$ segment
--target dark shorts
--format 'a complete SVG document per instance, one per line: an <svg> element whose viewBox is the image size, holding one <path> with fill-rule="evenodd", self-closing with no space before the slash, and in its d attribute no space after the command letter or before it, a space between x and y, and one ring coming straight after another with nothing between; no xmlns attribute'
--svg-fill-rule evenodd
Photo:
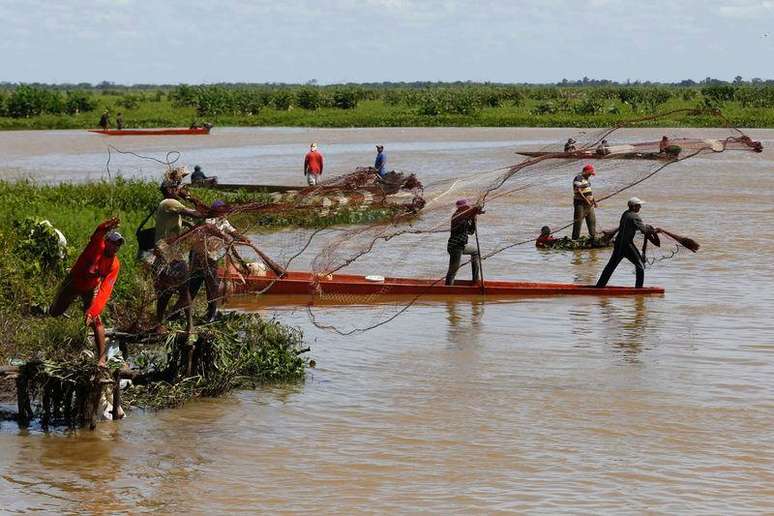
<svg viewBox="0 0 774 516"><path fill-rule="evenodd" d="M56 317L65 313L75 299L80 297L82 302L84 312L88 309L91 304L95 294L95 290L82 291L75 288L72 283L72 279L69 274L60 286L52 304L49 309L49 314Z"/></svg>

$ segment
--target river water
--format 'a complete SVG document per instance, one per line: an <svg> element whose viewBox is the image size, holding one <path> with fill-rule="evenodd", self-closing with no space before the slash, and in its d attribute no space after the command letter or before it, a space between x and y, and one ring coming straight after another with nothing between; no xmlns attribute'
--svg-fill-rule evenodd
<svg viewBox="0 0 774 516"><path fill-rule="evenodd" d="M302 328L317 364L303 384L237 392L222 399L197 401L180 408L100 424L95 432L44 433L5 426L0 434L0 510L11 512L153 511L174 512L384 512L422 510L435 512L738 513L770 512L774 506L774 330L774 273L774 151L761 154L736 153L703 159L640 185L633 193L649 201L642 218L680 229L703 244L697 256L683 253L647 271L646 283L666 286L665 296L614 299L582 297L476 302L419 303L393 322L347 338L315 328L303 307L270 307L245 298L233 306L256 311ZM457 171L489 170L513 163L513 149L559 142L576 132L558 129L223 129L207 137L110 139L74 131L0 133L0 174L46 181L95 179L105 174L107 141L123 150L159 155L178 149L187 164L199 163L226 182L300 184L302 156L311 141L319 141L331 176L373 160L373 143L384 143L392 167L416 171L424 181ZM488 277L593 283L610 252L542 253L522 245L485 263ZM341 326L376 318L377 307L318 307L317 314ZM159 167L113 152L111 174L155 176ZM539 206L515 202L508 218L539 226ZM444 269L444 244L413 265L419 271ZM601 227L615 225L621 210L613 206L597 211ZM634 283L630 265L622 263L613 284ZM669 130L669 135L719 136L718 130ZM657 139L662 130L628 131L632 139ZM774 131L749 132L771 149Z"/></svg>

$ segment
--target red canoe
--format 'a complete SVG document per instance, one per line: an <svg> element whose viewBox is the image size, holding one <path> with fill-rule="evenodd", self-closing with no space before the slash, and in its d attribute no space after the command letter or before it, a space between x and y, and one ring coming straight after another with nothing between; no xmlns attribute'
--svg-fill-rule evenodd
<svg viewBox="0 0 774 516"><path fill-rule="evenodd" d="M110 129L106 130L89 130L89 132L106 135L113 136L144 135L205 135L210 133L211 127L202 127L200 128L177 128L155 129L130 129L114 130Z"/></svg>
<svg viewBox="0 0 774 516"><path fill-rule="evenodd" d="M589 285L499 281L486 281L483 287L468 280L459 280L452 286L445 286L443 280L377 277L339 274L323 277L307 272L289 272L280 279L270 273L265 276L254 275L243 277L236 273L221 271L223 279L231 280L236 293L258 293L276 296L302 296L314 298L324 304L349 304L378 303L389 298L405 296L438 299L485 296L490 297L530 297L576 295L597 296L630 296L664 294L663 287L648 287L640 288L611 286L599 288Z"/></svg>

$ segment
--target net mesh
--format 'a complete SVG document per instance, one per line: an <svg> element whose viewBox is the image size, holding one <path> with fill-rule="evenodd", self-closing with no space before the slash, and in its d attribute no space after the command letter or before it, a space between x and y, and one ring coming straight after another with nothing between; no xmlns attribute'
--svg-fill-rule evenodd
<svg viewBox="0 0 774 516"><path fill-rule="evenodd" d="M716 138L682 138L663 141L630 141L625 131L646 122L651 126L662 118L709 116L706 112L684 110L635 120L609 129L578 131L570 142L558 141L514 157L514 162L492 170L452 171L447 177L422 184L414 174L393 173L381 179L374 169L360 169L302 190L278 194L259 202L233 202L216 210L197 202L210 219L229 217L239 236L218 234L210 224L199 225L168 244L181 261L200 245L223 248L221 265L236 291L265 295L271 307L275 283L288 280L284 270L308 271L302 289L310 318L316 326L344 334L366 331L394 319L431 293L429 289L406 298L395 296L389 282L370 289L366 295L354 293L350 289L321 288L321 283L345 274L387 277L429 278L432 285L442 285L449 261L445 251L456 200L464 198L483 210L474 243L480 245L480 255L484 263L520 245L533 245L542 225L549 225L553 233L561 233L573 225L571 183L584 164L593 162L598 174L593 179L594 197L599 205L614 205L611 200L626 192L634 194L637 186L659 174L680 173L684 162L728 152L761 152L761 145L730 125L720 113L713 112L718 129ZM326 319L328 311L318 308L330 304L371 305L345 328ZM675 247L666 246L650 254L650 264L676 255ZM348 217L332 227L314 228L313 217L328 217L334 224L345 211ZM267 216L287 221L287 227L281 231L266 228ZM526 220L513 220L514 206L532 215ZM467 277L471 266L464 258L457 277ZM271 280L251 286L250 277L265 276ZM624 200L615 200L615 206L625 206ZM427 260L428 253L439 259Z"/></svg>

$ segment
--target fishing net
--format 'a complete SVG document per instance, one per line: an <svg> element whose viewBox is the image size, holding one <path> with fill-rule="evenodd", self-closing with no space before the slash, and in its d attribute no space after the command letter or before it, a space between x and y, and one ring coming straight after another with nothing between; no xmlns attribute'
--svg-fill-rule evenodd
<svg viewBox="0 0 774 516"><path fill-rule="evenodd" d="M597 231L614 229L628 196L635 195L638 186L658 175L687 171L686 163L696 158L703 159L728 152L761 152L761 145L728 123L721 113L685 110L635 120L609 129L576 131L571 142L558 141L543 145L490 170L450 170L422 182L414 174L391 173L381 179L374 169L363 168L308 188L272 194L254 201L235 196L217 210L192 197L192 202L211 219L228 217L240 235L223 236L212 230L213 220L200 224L169 244L180 261L201 243L226 249L219 264L233 292L247 292L261 296L266 306L281 302L276 283L299 279L284 271L305 271L292 293L303 297L292 302L304 304L314 325L344 334L364 331L389 322L432 293L432 286L443 285L449 260L446 248L455 201L464 198L484 212L479 218L478 230L469 243L479 246L482 261L506 259L514 247L533 245L544 224L559 237L573 225L572 181L586 163L593 163L597 171L593 181L594 198L600 206L608 206L618 214ZM690 117L713 118L714 138L684 137L641 141L629 131L645 124L656 127L660 118L672 120L685 116L685 125L691 125ZM428 278L428 291L408 296L396 296L387 278ZM343 327L340 317L331 320L326 305L368 305ZM355 274L372 285L364 294L345 287L335 288L336 279ZM668 246L650 253L650 264L673 257L679 250ZM456 277L467 280L471 265L464 257ZM261 277L270 281L249 281Z"/></svg>

